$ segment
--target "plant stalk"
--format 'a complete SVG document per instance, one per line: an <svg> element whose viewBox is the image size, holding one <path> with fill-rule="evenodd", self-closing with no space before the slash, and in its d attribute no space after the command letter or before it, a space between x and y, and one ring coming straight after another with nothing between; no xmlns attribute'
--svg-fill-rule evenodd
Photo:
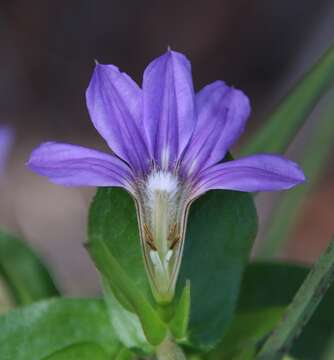
<svg viewBox="0 0 334 360"><path fill-rule="evenodd" d="M287 309L285 315L272 334L267 340L261 349L257 357L258 360L277 360L282 359L289 350L293 341L297 338L302 331L304 327L311 317L332 283L334 279L334 240L332 240L327 249L319 258L311 270L290 304Z"/></svg>

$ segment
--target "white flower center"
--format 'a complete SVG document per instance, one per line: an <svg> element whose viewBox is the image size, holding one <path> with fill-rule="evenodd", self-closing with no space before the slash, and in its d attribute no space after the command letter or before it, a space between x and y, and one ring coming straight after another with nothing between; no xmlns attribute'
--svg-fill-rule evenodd
<svg viewBox="0 0 334 360"><path fill-rule="evenodd" d="M163 264L165 261L165 257L170 247L169 241L170 239L170 234L176 221L176 216L178 208L178 202L180 186L176 176L169 172L161 171L157 171L149 175L146 184L146 206L148 218L148 222L152 235L154 244Z"/></svg>
<svg viewBox="0 0 334 360"><path fill-rule="evenodd" d="M170 172L164 171L155 171L150 174L147 179L146 189L149 196L153 196L155 192L164 192L173 196L176 194L179 189L179 183L178 179L175 175Z"/></svg>

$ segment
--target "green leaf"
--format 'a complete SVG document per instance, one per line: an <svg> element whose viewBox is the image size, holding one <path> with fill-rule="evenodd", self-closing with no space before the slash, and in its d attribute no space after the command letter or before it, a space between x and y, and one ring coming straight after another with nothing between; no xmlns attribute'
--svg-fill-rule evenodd
<svg viewBox="0 0 334 360"><path fill-rule="evenodd" d="M303 150L303 154L299 162L302 169L303 169L307 179L306 183L281 195L279 201L270 217L271 218L265 240L258 254L262 257L272 257L276 255L279 250L281 250L292 231L296 223L297 219L306 197L317 182L325 169L331 154L331 149L333 148L334 126L334 107L332 103L329 108L325 110L322 116L318 119L317 124L311 139L307 143Z"/></svg>
<svg viewBox="0 0 334 360"><path fill-rule="evenodd" d="M242 274L248 258L257 229L257 219L256 212L251 195L246 193L227 191L210 191L195 202L190 210L184 253L181 267L179 283L180 292L188 278L191 283L191 310L189 328L189 344L197 348L210 349L221 340L227 327L231 321L237 300Z"/></svg>
<svg viewBox="0 0 334 360"><path fill-rule="evenodd" d="M277 307L288 306L302 283L305 279L309 271L307 268L285 263L258 263L248 266L242 284L239 301L238 312L261 310L261 308L279 306ZM319 360L334 333L334 316L333 312L334 292L334 288L332 287L315 312L314 315L305 328L299 339L293 345L291 352L291 356L301 360Z"/></svg>
<svg viewBox="0 0 334 360"><path fill-rule="evenodd" d="M149 300L153 302L149 283L146 274L143 260L141 250L137 220L134 202L130 195L121 189L115 188L99 188L91 205L89 214L88 233L89 242L101 241L105 243L110 251L137 287ZM124 307L130 304L123 298L119 298Z"/></svg>
<svg viewBox="0 0 334 360"><path fill-rule="evenodd" d="M334 279L334 241L332 241L324 253L319 258L310 271L307 277L289 305L285 313L283 318L263 346L259 354L259 358L272 359L281 359L282 355L288 352L293 342L299 335L302 331L304 327L308 322L332 283Z"/></svg>
<svg viewBox="0 0 334 360"><path fill-rule="evenodd" d="M265 124L243 148L240 154L245 155L261 152L273 152L284 153L288 146L304 123L311 112L319 100L322 96L334 82L334 45L327 50L327 51L302 79L293 87L286 97L285 96L277 107L269 117Z"/></svg>
<svg viewBox="0 0 334 360"><path fill-rule="evenodd" d="M118 353L116 359L114 360L133 360L134 358L134 354L130 351L129 350L124 348L125 349L123 349Z"/></svg>
<svg viewBox="0 0 334 360"><path fill-rule="evenodd" d="M191 288L190 283L188 280L183 291L180 299L178 303L175 308L175 313L169 325L170 330L173 336L177 339L182 339L186 338L187 333L190 314L191 304Z"/></svg>
<svg viewBox="0 0 334 360"><path fill-rule="evenodd" d="M50 356L71 346L79 344L86 343L100 347L111 358L120 351L120 345L109 322L108 317L104 303L99 300L53 299L43 301L13 310L0 318L0 356L1 360L41 360Z"/></svg>
<svg viewBox="0 0 334 360"><path fill-rule="evenodd" d="M95 344L85 343L73 345L59 351L54 354L42 360L79 360L77 359L84 360L110 360L110 356L99 346Z"/></svg>
<svg viewBox="0 0 334 360"><path fill-rule="evenodd" d="M275 325L277 324L281 317L285 308L283 307L271 307L253 311L241 312L236 315L221 342L216 348L207 355L206 360L228 360L241 355L244 349L255 349L257 344L268 334L269 334Z"/></svg>
<svg viewBox="0 0 334 360"><path fill-rule="evenodd" d="M106 245L103 241L98 240L89 242L89 251L96 265L112 288L116 288L129 303L139 318L148 342L153 345L158 345L163 341L167 333L167 328L160 318L158 314L152 306L136 286L131 279L113 256Z"/></svg>
<svg viewBox="0 0 334 360"><path fill-rule="evenodd" d="M256 352L256 348L253 346L248 346L241 350L242 351L231 358L228 359L232 360L253 360L255 356Z"/></svg>
<svg viewBox="0 0 334 360"><path fill-rule="evenodd" d="M127 310L135 313L138 317L147 339L150 344L157 345L164 339L167 331L166 327L151 304L152 298L141 253L139 235L134 203L129 194L120 189L112 188L100 188L97 192L90 209L88 230L89 238L88 248L97 266L107 281L115 297ZM117 315L129 318L122 309L118 308L121 312ZM133 333L134 329L130 327L128 332ZM133 318L130 324L134 325ZM138 342L139 346L144 344Z"/></svg>
<svg viewBox="0 0 334 360"><path fill-rule="evenodd" d="M126 347L131 349L135 352L139 354L152 354L154 351L154 347L150 344L148 342L143 331L143 329L138 317L135 313L129 311L124 307L121 304L117 299L105 280L103 286L105 294L105 299L110 319L114 329L116 329L117 335L121 341Z"/></svg>
<svg viewBox="0 0 334 360"><path fill-rule="evenodd" d="M17 304L21 305L25 304L29 304L35 301L58 295L58 292L54 283L45 266L32 250L23 242L13 235L0 230L0 275L4 280Z"/></svg>

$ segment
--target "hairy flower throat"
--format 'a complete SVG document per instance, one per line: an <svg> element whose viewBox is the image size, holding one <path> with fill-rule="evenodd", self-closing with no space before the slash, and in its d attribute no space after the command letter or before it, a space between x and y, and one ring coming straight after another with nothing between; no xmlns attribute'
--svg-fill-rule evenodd
<svg viewBox="0 0 334 360"><path fill-rule="evenodd" d="M170 172L166 171L153 171L147 178L141 192L142 203L139 207L142 239L145 260L151 279L151 283L156 297L161 301L168 301L174 294L175 281L179 265L178 256L182 247L180 245L181 234L183 226L183 217L185 206L183 192L184 187L177 176Z"/></svg>
<svg viewBox="0 0 334 360"><path fill-rule="evenodd" d="M147 203L150 219L150 225L155 246L161 260L162 262L164 260L170 247L170 234L176 222L175 216L177 212L179 191L179 186L177 178L169 172L156 172L149 176L146 187L147 197Z"/></svg>

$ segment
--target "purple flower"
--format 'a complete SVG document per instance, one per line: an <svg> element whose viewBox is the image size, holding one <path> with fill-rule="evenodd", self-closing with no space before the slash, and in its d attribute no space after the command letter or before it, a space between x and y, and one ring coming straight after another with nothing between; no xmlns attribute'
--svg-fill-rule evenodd
<svg viewBox="0 0 334 360"><path fill-rule="evenodd" d="M3 175L7 161L11 145L12 145L13 137L13 133L11 129L9 127L5 126L0 126L0 176Z"/></svg>
<svg viewBox="0 0 334 360"><path fill-rule="evenodd" d="M108 154L83 147L52 142L44 143L33 152L27 166L34 171L49 178L52 182L69 186L116 186L125 188L133 197L136 203L141 235L141 242L146 266L153 292L159 301L169 301L173 296L181 259L188 212L191 202L207 191L213 189L224 189L251 192L288 189L304 181L303 173L296 164L282 157L266 154L256 155L221 163L227 152L243 132L250 110L249 100L244 93L219 81L208 85L195 95L193 87L190 62L181 54L173 51L169 51L155 60L145 69L142 89L127 75L114 66L97 64L86 94L89 112L94 126L107 143L113 153Z"/></svg>

